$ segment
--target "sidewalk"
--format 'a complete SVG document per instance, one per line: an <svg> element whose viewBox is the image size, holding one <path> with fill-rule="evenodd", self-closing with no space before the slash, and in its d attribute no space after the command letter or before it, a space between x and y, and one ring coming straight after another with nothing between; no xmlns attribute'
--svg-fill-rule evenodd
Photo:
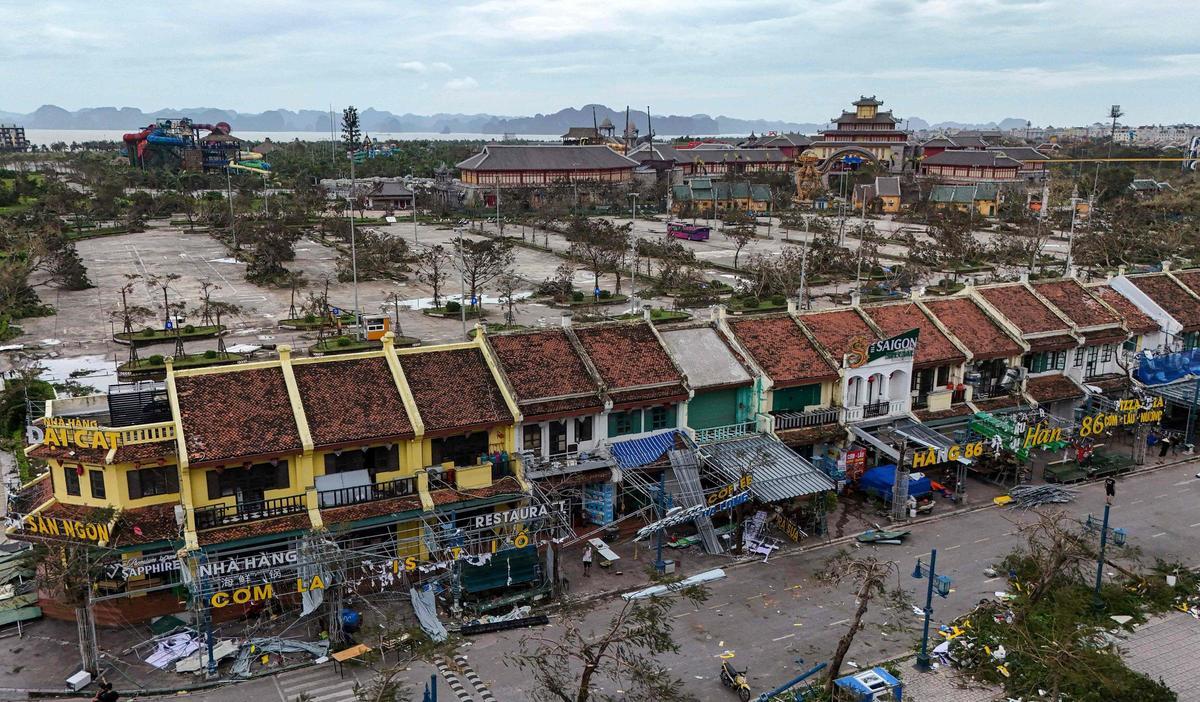
<svg viewBox="0 0 1200 702"><path fill-rule="evenodd" d="M1129 667L1154 679L1160 679L1177 694L1180 702L1200 702L1200 669L1195 663L1200 656L1200 622L1187 613L1176 612L1153 619L1138 627L1120 647Z"/></svg>

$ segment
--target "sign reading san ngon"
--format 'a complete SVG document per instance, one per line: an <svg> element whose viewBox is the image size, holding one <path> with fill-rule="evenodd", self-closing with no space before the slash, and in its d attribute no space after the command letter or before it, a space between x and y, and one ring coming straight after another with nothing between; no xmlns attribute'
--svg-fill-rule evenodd
<svg viewBox="0 0 1200 702"><path fill-rule="evenodd" d="M882 358L895 359L911 357L915 354L919 335L919 329L915 328L906 332L881 340L871 341L866 337L858 336L851 339L846 357L846 365L850 368L859 368L869 363Z"/></svg>
<svg viewBox="0 0 1200 702"><path fill-rule="evenodd" d="M33 535L51 537L60 537L93 543L108 542L110 538L110 532L106 523L85 522L57 517L38 515L23 515L11 514L5 517L5 527Z"/></svg>
<svg viewBox="0 0 1200 702"><path fill-rule="evenodd" d="M120 432L102 430L94 420L52 418L45 418L43 426L29 425L26 432L27 443L31 445L42 444L49 447L92 449L112 449L119 445Z"/></svg>

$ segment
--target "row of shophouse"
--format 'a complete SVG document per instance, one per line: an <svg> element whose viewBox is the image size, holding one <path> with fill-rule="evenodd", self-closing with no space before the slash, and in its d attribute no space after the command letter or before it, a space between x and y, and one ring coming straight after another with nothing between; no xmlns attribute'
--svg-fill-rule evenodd
<svg viewBox="0 0 1200 702"><path fill-rule="evenodd" d="M1129 387L1127 363L1133 351L1195 348L1200 336L1200 270L1117 276L1098 286L1067 279L974 286L948 297L925 296L825 310L736 317L714 307L710 319L667 326L638 321L559 325L533 330L478 334L472 342L400 349L386 336L382 350L325 358L295 358L283 347L278 359L226 367L169 371L165 382L113 386L107 394L50 401L26 454L46 462L50 470L15 496L7 532L15 538L91 545L114 561L108 576L93 582L98 623L130 622L179 610L181 586L199 587L215 616L231 616L261 597L237 593L271 581L275 597L312 590L311 574L297 578L308 552L353 554L327 557L323 564L357 587L383 587L455 575L456 598L487 597L516 586L537 588L551 567L539 546L572 541L607 525L641 526L664 470L670 467L675 497L683 500L697 475L676 464L674 451L690 452L707 470L703 492L750 477L753 500L787 506L838 488L838 469L864 448L875 462L885 462L888 450L872 433L896 425L931 446L980 411L997 414L1039 407L1068 420L1090 395L1123 396ZM51 616L74 616L47 591L42 606ZM276 562L246 576L247 558Z"/></svg>

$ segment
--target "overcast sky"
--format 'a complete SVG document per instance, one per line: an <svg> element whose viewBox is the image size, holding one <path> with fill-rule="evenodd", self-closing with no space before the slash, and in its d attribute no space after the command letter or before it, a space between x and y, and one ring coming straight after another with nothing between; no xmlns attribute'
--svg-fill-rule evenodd
<svg viewBox="0 0 1200 702"><path fill-rule="evenodd" d="M717 115L824 122L861 94L876 95L900 117L981 122L1019 116L1043 125L1079 124L1103 119L1111 103L1121 103L1131 124L1200 120L1200 0L1118 2L1113 0L611 0L265 0L170 2L0 0L0 110L26 112L48 103L63 107L130 106L148 109L208 106L248 112L352 104L403 113L457 112L526 115L595 102L617 107L650 105L655 113Z"/></svg>

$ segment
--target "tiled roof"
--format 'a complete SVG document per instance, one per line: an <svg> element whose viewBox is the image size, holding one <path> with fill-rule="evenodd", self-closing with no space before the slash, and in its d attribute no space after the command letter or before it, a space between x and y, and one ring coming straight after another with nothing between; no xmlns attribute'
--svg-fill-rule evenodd
<svg viewBox="0 0 1200 702"><path fill-rule="evenodd" d="M979 289L979 293L1025 335L1056 331L1069 331L1068 325L1060 319L1043 303L1020 283Z"/></svg>
<svg viewBox="0 0 1200 702"><path fill-rule="evenodd" d="M53 498L53 482L51 476L30 483L15 493L10 493L8 507L11 513L27 513L32 511Z"/></svg>
<svg viewBox="0 0 1200 702"><path fill-rule="evenodd" d="M293 371L314 446L330 446L348 443L358 443L385 438L413 438L414 430L387 360L381 356L355 359L293 364Z"/></svg>
<svg viewBox="0 0 1200 702"><path fill-rule="evenodd" d="M1086 385L1098 387L1107 394L1119 394L1127 390L1131 387L1131 382L1128 376L1123 373L1114 373L1101 376L1089 378L1084 381Z"/></svg>
<svg viewBox="0 0 1200 702"><path fill-rule="evenodd" d="M598 388L564 329L560 328L489 336L488 340L495 351L498 360L519 402L523 403L551 398L589 393L588 397L570 400L570 404L576 407L580 401L587 407L603 407ZM530 414L529 410L522 404L523 413Z"/></svg>
<svg viewBox="0 0 1200 702"><path fill-rule="evenodd" d="M264 536L311 529L312 525L306 511L272 519L246 522L224 527L200 531L197 536L199 544L203 546L207 545L232 542L257 536Z"/></svg>
<svg viewBox="0 0 1200 702"><path fill-rule="evenodd" d="M926 422L965 416L973 413L969 406L964 403L942 410L935 410L923 409L915 411L914 414L919 421Z"/></svg>
<svg viewBox="0 0 1200 702"><path fill-rule="evenodd" d="M610 391L643 385L682 380L681 376L655 335L648 322L603 324L575 328L575 333L592 363L599 373Z"/></svg>
<svg viewBox="0 0 1200 702"><path fill-rule="evenodd" d="M603 169L632 169L639 164L604 145L591 146L527 145L486 145L481 152L457 164L458 168L465 170L494 171L561 171Z"/></svg>
<svg viewBox="0 0 1200 702"><path fill-rule="evenodd" d="M777 430L776 434L783 443L793 447L804 446L837 438L843 438L846 434L845 428L836 423L811 427L804 427L792 429Z"/></svg>
<svg viewBox="0 0 1200 702"><path fill-rule="evenodd" d="M947 150L926 158L921 163L931 165L958 166L996 168L1019 168L1021 163L1004 155L1000 152L978 150L970 151Z"/></svg>
<svg viewBox="0 0 1200 702"><path fill-rule="evenodd" d="M108 544L113 547L152 543L157 541L182 540L182 531L175 521L175 503L165 503L139 508L121 511L112 543Z"/></svg>
<svg viewBox="0 0 1200 702"><path fill-rule="evenodd" d="M1069 378L1058 373L1044 376L1032 377L1027 380L1026 387L1026 393L1039 403L1046 403L1080 397L1085 393Z"/></svg>
<svg viewBox="0 0 1200 702"><path fill-rule="evenodd" d="M1013 357L1022 354L1021 347L979 308L973 300L963 297L938 300L928 300L924 304L952 334L970 350L975 359L984 360Z"/></svg>
<svg viewBox="0 0 1200 702"><path fill-rule="evenodd" d="M836 377L837 371L817 350L796 322L788 315L729 320L729 326L738 341L777 387L786 387Z"/></svg>
<svg viewBox="0 0 1200 702"><path fill-rule="evenodd" d="M198 464L271 454L300 451L302 446L282 371L278 366L255 369L176 377L179 412L190 464Z"/></svg>
<svg viewBox="0 0 1200 702"><path fill-rule="evenodd" d="M539 402L518 403L525 421L536 421L547 418L576 416L599 413L603 408L603 401L595 395Z"/></svg>
<svg viewBox="0 0 1200 702"><path fill-rule="evenodd" d="M85 463L91 465L105 465L108 449L96 448L82 448L71 446L49 446L45 444L39 444L29 452L28 456L42 460L53 459L66 463Z"/></svg>
<svg viewBox="0 0 1200 702"><path fill-rule="evenodd" d="M60 502L55 502L40 513L45 516L61 518L65 520L78 521L87 524L106 524L111 520L113 513L112 509L84 505L68 504Z"/></svg>
<svg viewBox="0 0 1200 702"><path fill-rule="evenodd" d="M511 423L514 419L480 349L476 348L459 349L400 354L399 359L425 427L425 435L444 434L485 426Z"/></svg>
<svg viewBox="0 0 1200 702"><path fill-rule="evenodd" d="M836 310L838 311L806 314L800 317L801 321L812 333L817 342L823 346L827 354L836 361L840 361L850 349L850 340L856 337L863 336L874 341L879 337L868 325L857 312L850 310Z"/></svg>
<svg viewBox="0 0 1200 702"><path fill-rule="evenodd" d="M989 412L993 412L1018 406L1024 402L1022 398L1017 397L1011 396L998 397L980 401L972 401L972 404L976 406L980 411Z"/></svg>
<svg viewBox="0 0 1200 702"><path fill-rule="evenodd" d="M626 409L636 405L679 403L687 399L687 394L682 385L678 384L645 388L626 391L618 391L608 393L615 409Z"/></svg>
<svg viewBox="0 0 1200 702"><path fill-rule="evenodd" d="M1158 331L1160 327L1156 321L1141 310L1126 297L1108 285L1101 285L1091 288L1092 292L1109 304L1122 317L1125 327L1135 334L1145 334Z"/></svg>
<svg viewBox="0 0 1200 702"><path fill-rule="evenodd" d="M1068 334L1046 336L1027 340L1031 352L1061 351L1077 347L1078 343L1075 338Z"/></svg>
<svg viewBox="0 0 1200 702"><path fill-rule="evenodd" d="M1034 289L1053 304L1079 327L1084 327L1119 324L1120 320L1076 280L1072 279L1033 283Z"/></svg>
<svg viewBox="0 0 1200 702"><path fill-rule="evenodd" d="M862 307L863 311L889 336L894 336L916 328L920 329L914 361L914 367L927 367L944 365L948 363L961 363L967 359L953 344L913 302Z"/></svg>
<svg viewBox="0 0 1200 702"><path fill-rule="evenodd" d="M1181 271L1173 272L1174 277L1181 282L1194 293L1200 295L1200 270L1187 270Z"/></svg>
<svg viewBox="0 0 1200 702"><path fill-rule="evenodd" d="M156 463L160 461L174 463L177 459L177 444L174 440L118 446L114 454L112 464L119 464L131 463L137 465L141 465L149 463Z"/></svg>
<svg viewBox="0 0 1200 702"><path fill-rule="evenodd" d="M1123 342L1127 337L1127 332L1121 327L1110 327L1094 331L1084 332L1085 345L1091 345Z"/></svg>
<svg viewBox="0 0 1200 702"><path fill-rule="evenodd" d="M419 495L414 494L395 498L329 508L321 510L322 521L326 523L346 523L383 515L389 515L422 510L422 505Z"/></svg>
<svg viewBox="0 0 1200 702"><path fill-rule="evenodd" d="M1184 331L1200 330L1200 306L1184 288L1165 274L1154 274L1156 275L1129 277L1131 282L1182 325Z"/></svg>

